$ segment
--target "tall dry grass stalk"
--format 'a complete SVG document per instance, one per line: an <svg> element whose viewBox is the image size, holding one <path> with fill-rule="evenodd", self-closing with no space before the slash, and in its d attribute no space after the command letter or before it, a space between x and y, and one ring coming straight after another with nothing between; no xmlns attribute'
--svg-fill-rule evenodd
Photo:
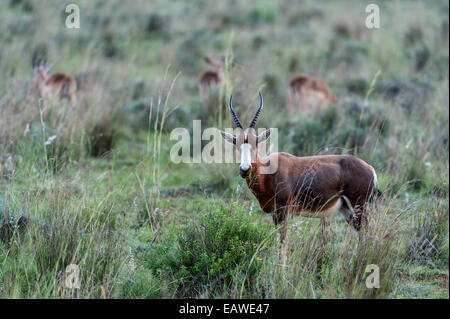
<svg viewBox="0 0 450 319"><path fill-rule="evenodd" d="M143 155L142 165L142 169L140 173L136 173L137 180L144 200L146 213L149 221L152 221L152 215L158 205L160 199L161 183L162 179L160 167L161 163L162 142L164 124L167 117L171 112L175 111L178 105L169 105L169 99L175 84L181 73L177 74L170 83L165 93L163 88L167 79L169 67L167 67L164 77L155 102L151 99L148 121L148 126L146 142L146 149ZM154 119L152 118L154 111L154 107L156 110ZM149 195L147 189L147 184L149 184ZM153 227L152 223L149 224Z"/></svg>

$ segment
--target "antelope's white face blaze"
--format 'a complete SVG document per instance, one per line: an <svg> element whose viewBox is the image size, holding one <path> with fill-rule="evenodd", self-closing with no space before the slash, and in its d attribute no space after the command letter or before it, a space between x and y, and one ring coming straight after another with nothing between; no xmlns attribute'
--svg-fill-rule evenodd
<svg viewBox="0 0 450 319"><path fill-rule="evenodd" d="M249 173L249 172L251 168L251 148L252 148L251 144L247 143L243 143L240 147L241 155L240 169L241 173L245 174Z"/></svg>

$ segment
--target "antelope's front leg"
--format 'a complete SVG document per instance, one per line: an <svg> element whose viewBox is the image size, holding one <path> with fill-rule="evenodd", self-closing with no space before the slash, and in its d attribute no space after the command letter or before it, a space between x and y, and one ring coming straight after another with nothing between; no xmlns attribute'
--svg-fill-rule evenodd
<svg viewBox="0 0 450 319"><path fill-rule="evenodd" d="M286 237L287 219L288 214L286 209L278 209L273 212L272 213L273 223L274 221L275 226L277 226L281 224L280 235L280 240L281 244L284 244L285 242Z"/></svg>

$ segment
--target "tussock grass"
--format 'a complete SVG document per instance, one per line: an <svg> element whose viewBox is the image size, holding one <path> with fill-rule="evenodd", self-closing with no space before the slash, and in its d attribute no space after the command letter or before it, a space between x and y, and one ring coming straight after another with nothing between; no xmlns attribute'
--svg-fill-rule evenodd
<svg viewBox="0 0 450 319"><path fill-rule="evenodd" d="M0 7L0 51L0 298L171 298L448 298L448 232L449 160L448 1L382 4L382 29L374 31L362 26L365 2L319 4L313 1L278 1L238 2L230 7L226 2L202 3L134 1L126 4L115 0L101 6L97 1L81 1L82 27L75 31L64 28L64 8L49 2L38 5L31 1L3 1ZM355 154L375 167L384 198L369 206L369 224L365 240L358 243L358 237L339 215L332 218L328 241L323 244L318 220L296 217L289 221L287 244L281 248L270 216L263 213L233 164L175 164L170 161L170 131L179 126L192 131L193 119L201 119L203 128L213 126L222 129L232 125L226 106L231 93L243 124L253 116L260 89L266 102L257 126L279 128L279 149L300 156L319 154ZM286 108L287 86L293 75L306 74L324 81L339 101L328 109L289 117ZM53 71L67 72L78 79L77 107L40 100L32 84L32 62L41 58L54 63ZM225 59L223 84L212 89L205 104L198 91L198 78L205 68L202 58L206 55ZM71 263L80 266L80 289L66 288L67 268ZM366 288L367 265L376 264L380 270L380 288Z"/></svg>

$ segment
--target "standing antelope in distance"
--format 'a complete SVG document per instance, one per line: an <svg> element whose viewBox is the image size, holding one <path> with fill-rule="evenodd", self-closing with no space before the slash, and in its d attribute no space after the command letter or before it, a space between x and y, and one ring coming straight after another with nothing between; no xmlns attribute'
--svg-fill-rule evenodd
<svg viewBox="0 0 450 319"><path fill-rule="evenodd" d="M232 106L232 97L230 97L229 108L233 119L240 132L238 136L227 133L221 132L223 138L228 142L235 145L240 155L241 160L239 168L241 177L245 179L248 187L257 199L263 212L271 214L275 225L281 224L280 239L284 243L286 231L286 224L289 213L305 217L312 217L321 218L322 238L324 238L327 217L334 213L339 212L343 214L346 220L359 234L361 239L361 227L366 224L365 207L373 195L380 195L377 185L377 176L373 167L357 157L350 155L328 155L299 157L286 153L272 153L266 157L260 158L257 151L258 144L266 140L270 134L270 128L256 137L254 128L258 117L263 107L263 100L260 93L260 104L250 124L249 129L245 131ZM271 170L264 169L271 165L276 165L277 169L272 173L263 173Z"/></svg>
<svg viewBox="0 0 450 319"><path fill-rule="evenodd" d="M216 69L204 72L201 77L199 82L200 94L203 96L207 95L207 93L212 84L219 86L222 80L223 69L222 64L222 63L218 61L214 61L208 57L203 58L205 59L206 63L207 63L211 65Z"/></svg>
<svg viewBox="0 0 450 319"><path fill-rule="evenodd" d="M289 104L289 111L292 115L296 114L296 107L303 111L307 111L311 108L328 106L337 100L325 84L318 80L307 76L296 76L290 82L288 92Z"/></svg>
<svg viewBox="0 0 450 319"><path fill-rule="evenodd" d="M48 100L52 102L56 102L61 100L66 99L71 103L72 107L74 107L76 103L76 91L77 87L76 82L73 77L65 73L58 72L48 75L48 72L51 66L40 63L34 67L34 82L41 96L44 100Z"/></svg>

